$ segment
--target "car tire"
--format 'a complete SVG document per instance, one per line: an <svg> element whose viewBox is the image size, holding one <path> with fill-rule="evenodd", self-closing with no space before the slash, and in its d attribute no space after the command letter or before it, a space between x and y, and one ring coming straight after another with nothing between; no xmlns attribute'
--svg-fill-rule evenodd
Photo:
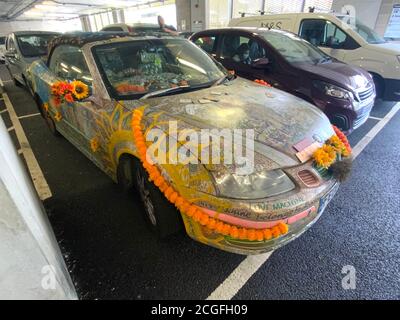
<svg viewBox="0 0 400 320"><path fill-rule="evenodd" d="M384 93L384 81L382 77L376 74L371 73L373 77L373 79L375 86L377 98L382 99L383 99Z"/></svg>
<svg viewBox="0 0 400 320"><path fill-rule="evenodd" d="M138 159L128 156L123 156L118 167L117 175L119 184L124 191L127 192L136 191L138 194L143 206L143 215L145 220L152 232L156 235L158 239L164 239L169 236L178 233L182 228L183 224L181 216L177 210L165 197L161 192L153 183L149 181L149 177L147 172L142 166Z"/></svg>

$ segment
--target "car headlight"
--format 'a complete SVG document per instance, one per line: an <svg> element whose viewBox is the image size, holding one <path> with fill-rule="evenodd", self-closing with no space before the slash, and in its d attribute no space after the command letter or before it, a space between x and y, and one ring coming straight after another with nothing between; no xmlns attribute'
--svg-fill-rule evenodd
<svg viewBox="0 0 400 320"><path fill-rule="evenodd" d="M327 95L337 98L342 99L354 99L353 95L350 91L329 83L321 81L314 81L313 83L315 87L322 91Z"/></svg>
<svg viewBox="0 0 400 320"><path fill-rule="evenodd" d="M282 170L278 169L279 170L266 171L254 173L250 175L239 175L227 173L228 174L214 174L217 189L222 196L235 199L259 199L273 196L293 190L295 188L295 184L290 179Z"/></svg>

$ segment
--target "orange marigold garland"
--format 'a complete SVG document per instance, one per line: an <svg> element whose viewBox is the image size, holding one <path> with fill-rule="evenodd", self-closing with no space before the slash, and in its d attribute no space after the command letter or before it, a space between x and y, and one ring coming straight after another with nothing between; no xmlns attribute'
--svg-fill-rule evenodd
<svg viewBox="0 0 400 320"><path fill-rule="evenodd" d="M272 85L265 81L260 79L257 79L253 81L255 82L262 85L269 87L272 87Z"/></svg>
<svg viewBox="0 0 400 320"><path fill-rule="evenodd" d="M183 214L199 223L210 230L235 239L254 241L264 241L276 238L287 233L288 231L288 225L281 222L272 228L268 229L250 229L234 226L223 222L217 219L211 217L205 213L200 209L185 199L171 186L168 183L161 174L158 168L147 161L146 156L147 149L144 136L141 129L141 122L143 114L143 110L135 110L132 119L132 125L134 140L138 153L140 159L149 176L149 180L155 184L170 202L174 204Z"/></svg>
<svg viewBox="0 0 400 320"><path fill-rule="evenodd" d="M349 143L347 138L336 126L332 126L335 132L335 134L330 137L321 148L318 149L314 152L313 157L315 164L319 167L326 169L330 167L335 163L337 159L342 160L342 158L348 158L351 154L352 150Z"/></svg>

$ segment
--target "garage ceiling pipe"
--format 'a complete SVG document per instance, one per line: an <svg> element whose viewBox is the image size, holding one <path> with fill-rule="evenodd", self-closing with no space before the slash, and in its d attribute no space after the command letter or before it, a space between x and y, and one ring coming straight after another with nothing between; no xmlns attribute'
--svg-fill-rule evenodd
<svg viewBox="0 0 400 320"><path fill-rule="evenodd" d="M10 13L7 13L6 18L7 20L11 20L22 14L22 13L31 8L38 2L42 0L34 0L30 2L31 3L27 5L21 9L14 13L10 16L8 14ZM15 7L10 10L11 12Z"/></svg>

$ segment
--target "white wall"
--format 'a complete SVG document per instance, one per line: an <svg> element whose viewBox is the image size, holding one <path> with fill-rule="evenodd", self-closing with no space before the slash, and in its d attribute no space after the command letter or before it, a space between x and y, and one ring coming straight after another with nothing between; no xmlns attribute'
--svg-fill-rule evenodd
<svg viewBox="0 0 400 320"><path fill-rule="evenodd" d="M356 16L366 25L373 29L375 28L382 1L383 0L334 0L331 8L337 12L341 12L343 7L349 5L353 6L356 10Z"/></svg>
<svg viewBox="0 0 400 320"><path fill-rule="evenodd" d="M53 233L41 203L16 151L1 117L0 118L0 239L0 300L7 299L78 299Z"/></svg>

